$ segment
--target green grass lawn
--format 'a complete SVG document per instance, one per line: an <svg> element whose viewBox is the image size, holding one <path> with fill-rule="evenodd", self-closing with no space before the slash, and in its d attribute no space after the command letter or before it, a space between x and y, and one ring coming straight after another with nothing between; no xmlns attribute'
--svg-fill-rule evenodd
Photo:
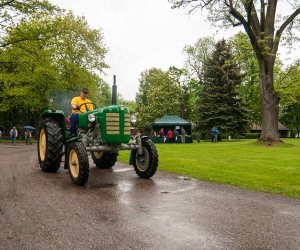
<svg viewBox="0 0 300 250"><path fill-rule="evenodd" d="M276 193L292 197L300 198L300 139L284 139L284 145L278 145L268 146L258 143L254 140L244 140L232 142L223 142L214 144L210 142L204 142L188 144L156 144L159 155L159 170L175 173L195 178L201 180L205 180L220 183L232 184L240 187L260 191ZM118 161L127 163L129 158L129 151L121 151Z"/></svg>

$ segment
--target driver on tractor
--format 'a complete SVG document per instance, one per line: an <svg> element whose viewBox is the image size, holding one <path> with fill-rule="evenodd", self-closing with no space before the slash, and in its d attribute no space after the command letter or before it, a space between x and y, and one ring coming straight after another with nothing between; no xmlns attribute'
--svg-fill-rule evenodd
<svg viewBox="0 0 300 250"><path fill-rule="evenodd" d="M84 88L80 91L80 95L76 97L74 97L71 101L72 112L71 119L70 118L71 122L70 127L71 135L76 136L77 134L78 117L80 113L83 113L94 109L94 107L92 103L88 98L87 100L87 96L89 92L88 88Z"/></svg>

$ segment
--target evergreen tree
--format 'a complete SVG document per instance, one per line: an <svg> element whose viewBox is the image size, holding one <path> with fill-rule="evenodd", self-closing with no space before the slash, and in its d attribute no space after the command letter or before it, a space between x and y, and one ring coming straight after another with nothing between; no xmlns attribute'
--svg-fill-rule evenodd
<svg viewBox="0 0 300 250"><path fill-rule="evenodd" d="M201 130L207 133L213 126L217 126L223 133L234 134L240 134L245 133L248 125L247 114L247 110L243 101L238 95L237 87L241 84L242 80L238 64L234 61L234 57L229 46L224 39L216 44L215 49L212 53L211 57L207 60L204 71L204 82L203 91L200 93L198 111L199 109L199 118L198 125Z"/></svg>

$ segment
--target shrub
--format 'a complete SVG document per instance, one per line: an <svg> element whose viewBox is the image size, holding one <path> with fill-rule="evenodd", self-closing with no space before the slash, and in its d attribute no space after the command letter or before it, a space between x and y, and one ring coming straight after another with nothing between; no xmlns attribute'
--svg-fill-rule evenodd
<svg viewBox="0 0 300 250"><path fill-rule="evenodd" d="M260 133L245 133L244 136L245 139L258 139L260 135Z"/></svg>

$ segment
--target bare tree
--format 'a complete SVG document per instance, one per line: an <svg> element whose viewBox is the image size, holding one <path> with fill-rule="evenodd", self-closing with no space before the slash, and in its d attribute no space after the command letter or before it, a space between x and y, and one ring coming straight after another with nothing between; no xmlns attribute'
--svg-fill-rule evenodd
<svg viewBox="0 0 300 250"><path fill-rule="evenodd" d="M286 0L282 1L278 0L169 0L173 5L174 8L187 7L191 13L197 8L208 9L208 18L214 23L221 23L227 27L232 26L234 27L239 26L243 27L248 36L256 56L259 66L259 74L260 90L262 106L262 130L260 138L261 141L276 142L280 141L278 130L279 95L274 88L274 81L273 74L275 61L280 42L284 35L293 35L292 31L296 29L299 24L300 5L299 0ZM285 16L277 12L281 11L288 6L291 12ZM279 9L279 4L283 5Z"/></svg>

